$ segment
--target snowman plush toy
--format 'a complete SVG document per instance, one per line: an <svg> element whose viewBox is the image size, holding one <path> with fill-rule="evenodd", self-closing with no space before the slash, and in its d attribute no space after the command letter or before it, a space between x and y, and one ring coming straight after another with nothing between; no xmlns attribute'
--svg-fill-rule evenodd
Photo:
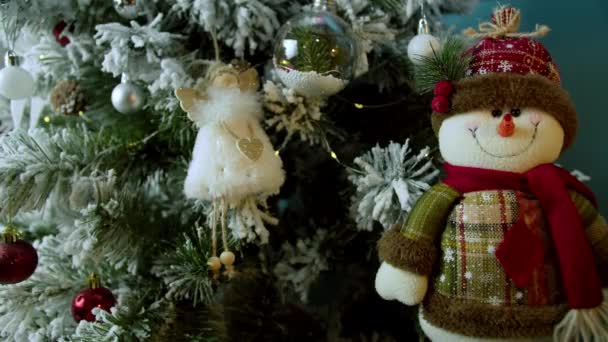
<svg viewBox="0 0 608 342"><path fill-rule="evenodd" d="M492 16L493 22L480 25L479 32L472 30L467 33L481 39L472 47L456 56L466 63L461 76L436 80L432 122L445 163L446 178L422 196L404 224L387 231L378 243L379 253L382 263L376 277L376 289L384 299L397 300L408 305L420 304L419 319L423 331L432 341L608 341L608 305L603 302L603 289L608 278L608 224L599 214L593 193L569 173L553 164L562 152L572 144L577 127L577 114L569 96L560 86L560 74L548 51L534 38L549 32L544 26L531 33L517 33L520 12L512 7L501 7ZM428 57L427 62L441 63L437 57Z"/></svg>

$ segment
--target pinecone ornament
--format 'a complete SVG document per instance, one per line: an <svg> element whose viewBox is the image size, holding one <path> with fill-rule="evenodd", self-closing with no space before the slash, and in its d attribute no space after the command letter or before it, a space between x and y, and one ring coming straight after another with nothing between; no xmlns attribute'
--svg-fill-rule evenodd
<svg viewBox="0 0 608 342"><path fill-rule="evenodd" d="M65 80L58 82L52 90L50 97L50 101L53 111L65 115L80 115L85 110L86 106L85 95L80 86L79 83L73 80Z"/></svg>

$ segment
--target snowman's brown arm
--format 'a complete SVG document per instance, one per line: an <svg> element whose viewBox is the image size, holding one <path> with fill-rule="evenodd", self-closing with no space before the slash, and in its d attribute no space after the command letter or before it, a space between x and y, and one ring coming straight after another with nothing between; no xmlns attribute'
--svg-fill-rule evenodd
<svg viewBox="0 0 608 342"><path fill-rule="evenodd" d="M580 216L586 229L586 235L592 247L596 259L598 271L604 287L608 287L608 225L605 219L601 216L596 208L583 196L575 192L571 192L571 197L577 208Z"/></svg>
<svg viewBox="0 0 608 342"><path fill-rule="evenodd" d="M380 259L400 269L422 275L431 275L438 255L438 249L436 245L437 238L444 230L448 216L454 205L461 196L459 192L445 184L441 183L434 186L422 195L409 215L405 225L396 225L384 234L378 242L378 250Z"/></svg>

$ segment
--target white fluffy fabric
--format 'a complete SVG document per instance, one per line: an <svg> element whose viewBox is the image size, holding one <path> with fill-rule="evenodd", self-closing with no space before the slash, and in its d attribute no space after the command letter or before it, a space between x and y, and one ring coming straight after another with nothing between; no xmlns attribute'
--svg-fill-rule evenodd
<svg viewBox="0 0 608 342"><path fill-rule="evenodd" d="M304 96L314 98L334 95L340 91L347 85L348 81L335 77L332 75L323 75L313 71L303 72L295 70L285 70L280 68L276 68L276 73L283 83L289 88Z"/></svg>
<svg viewBox="0 0 608 342"><path fill-rule="evenodd" d="M251 91L247 92L243 92L238 88L228 88L213 86L207 87L207 100L203 101L197 101L194 106L194 110L189 115L190 119L194 121L198 128L205 126L206 124L235 119L254 119L258 122L262 117L262 105L260 96L255 92Z"/></svg>
<svg viewBox="0 0 608 342"><path fill-rule="evenodd" d="M515 124L515 133L509 137L502 137L497 132L497 127L502 119L492 117L490 110L481 110L451 116L442 123L439 133L439 142L441 154L446 161L453 165L516 172L525 172L539 165L554 162L560 155L564 140L564 132L558 121L552 116L538 109L522 108L520 116L512 119ZM507 108L502 112L508 112Z"/></svg>
<svg viewBox="0 0 608 342"><path fill-rule="evenodd" d="M434 342L549 342L553 341L551 337L538 338L510 338L504 339L471 337L457 334L433 325L424 319L422 307L419 311L419 321L422 329L429 339Z"/></svg>
<svg viewBox="0 0 608 342"><path fill-rule="evenodd" d="M247 196L256 195L266 196L278 193L285 179L281 160L277 155L268 137L258 122L262 114L261 104L255 92L242 92L237 89L231 89L211 87L207 92L208 100L198 103L190 116L200 129L198 133L184 187L184 192L188 198L211 200L224 198L231 204L236 204ZM263 143L264 149L260 158L255 163L242 154L237 147L237 139L223 128L222 121L233 132L241 138L250 138L249 126L253 129L253 136Z"/></svg>
<svg viewBox="0 0 608 342"><path fill-rule="evenodd" d="M385 300L396 300L407 305L416 305L422 302L428 290L428 277L399 269L383 261L378 271L375 280L375 287L378 294Z"/></svg>

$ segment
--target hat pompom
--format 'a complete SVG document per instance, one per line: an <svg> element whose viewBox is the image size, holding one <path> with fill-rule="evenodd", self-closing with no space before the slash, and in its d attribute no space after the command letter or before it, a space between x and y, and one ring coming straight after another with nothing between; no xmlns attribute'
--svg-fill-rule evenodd
<svg viewBox="0 0 608 342"><path fill-rule="evenodd" d="M513 33L519 31L520 21L520 12L517 8L504 6L496 9L491 18L493 23L497 26L504 29L508 33Z"/></svg>

